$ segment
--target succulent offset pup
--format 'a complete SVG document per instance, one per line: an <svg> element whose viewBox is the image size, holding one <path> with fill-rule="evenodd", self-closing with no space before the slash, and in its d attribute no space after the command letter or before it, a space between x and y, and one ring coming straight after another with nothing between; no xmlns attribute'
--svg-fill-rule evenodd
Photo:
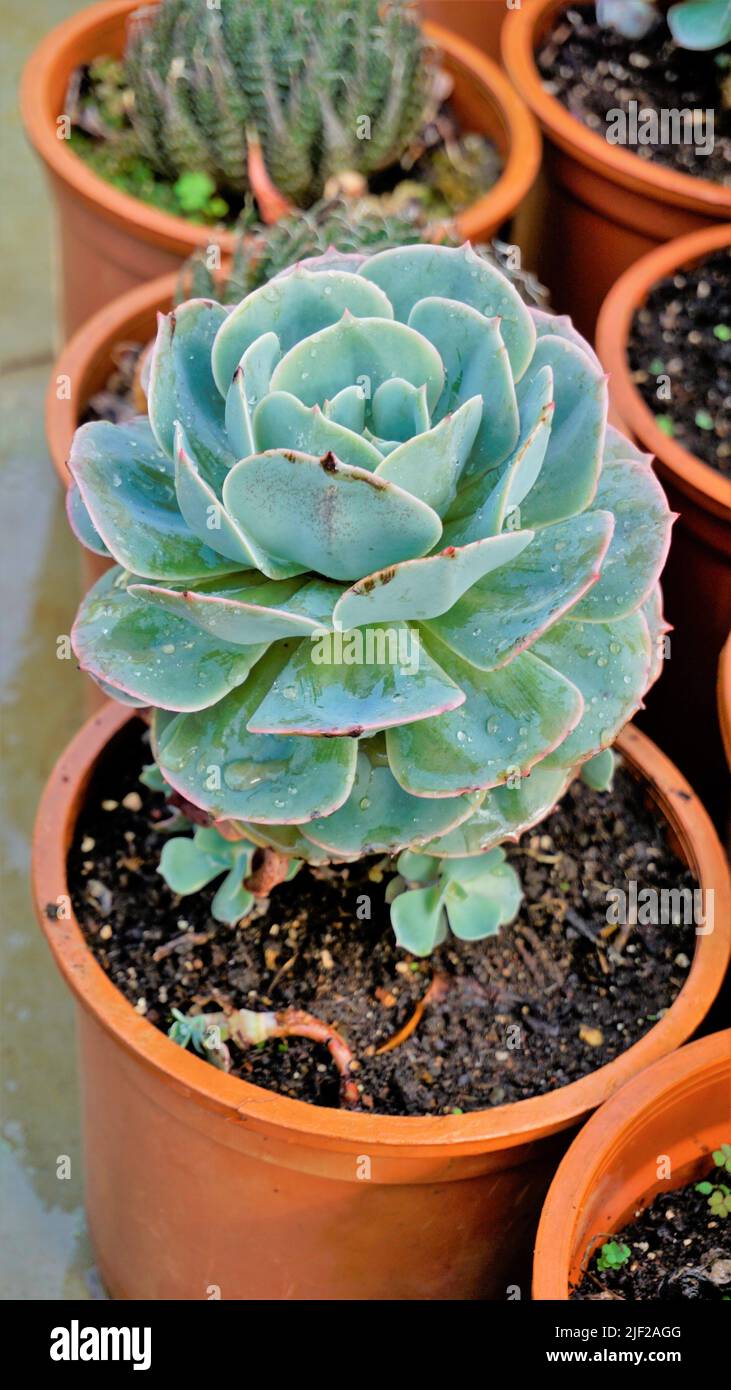
<svg viewBox="0 0 731 1390"><path fill-rule="evenodd" d="M237 921L299 862L339 864L376 853L400 855L389 895L398 942L424 956L451 931L469 941L490 935L517 913L521 887L501 848L550 812L583 764L592 786L608 784L612 743L659 672L658 638L664 631L658 578L668 549L672 516L648 460L607 423L607 383L596 356L566 320L526 306L506 276L470 248L416 245L364 255L331 253L291 267L229 309L205 298L188 301L160 320L148 384L149 419L82 425L72 445L69 513L81 541L117 562L82 601L72 637L79 663L117 700L151 708L155 773L204 828L166 843L161 869L176 893L192 892L227 873L214 909L222 921Z"/></svg>

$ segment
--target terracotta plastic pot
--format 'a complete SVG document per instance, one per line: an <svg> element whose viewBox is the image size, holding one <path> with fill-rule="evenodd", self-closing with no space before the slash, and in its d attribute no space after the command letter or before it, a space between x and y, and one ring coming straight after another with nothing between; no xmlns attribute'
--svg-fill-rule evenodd
<svg viewBox="0 0 731 1390"><path fill-rule="evenodd" d="M627 348L633 317L657 282L724 246L731 246L731 223L683 238L655 249L626 271L608 295L599 316L596 340L598 354L610 377L609 390L615 417L646 451L656 456L655 466L675 510L680 513L662 580L668 618L674 625L670 661L650 697L643 724L680 765L714 813L722 814L727 787L715 695L718 656L731 628L731 482L662 432L632 380Z"/></svg>
<svg viewBox="0 0 731 1390"><path fill-rule="evenodd" d="M533 1297L539 1300L567 1300L596 1248L632 1220L636 1210L649 1204L657 1194L681 1188L707 1172L709 1153L728 1140L731 1117L731 1029L704 1038L655 1063L627 1085L594 1115L566 1153L551 1185L542 1214L535 1247ZM670 1175L658 1179L658 1162L670 1158Z"/></svg>
<svg viewBox="0 0 731 1390"><path fill-rule="evenodd" d="M500 62L500 33L508 6L508 0L420 0L420 9L425 20L436 22L475 45L495 61Z"/></svg>
<svg viewBox="0 0 731 1390"><path fill-rule="evenodd" d="M136 1299L207 1298L214 1284L224 1299L413 1300L504 1298L507 1286L525 1280L538 1212L557 1161L578 1124L640 1069L679 1046L701 1022L719 987L731 950L730 885L723 853L701 804L667 759L635 729L626 729L619 747L655 802L700 882L716 889L716 930L698 939L690 974L678 998L648 1034L610 1064L554 1093L487 1111L443 1117L397 1118L319 1108L275 1094L220 1072L166 1038L125 1000L90 954L69 905L66 857L91 773L110 740L134 714L110 703L74 739L51 775L38 813L34 844L34 889L38 915L59 968L76 997L81 1046L87 1213L102 1276L114 1297Z"/></svg>
<svg viewBox="0 0 731 1390"><path fill-rule="evenodd" d="M24 71L21 93L22 114L29 137L46 166L56 203L61 281L61 326L66 338L98 308L131 287L170 271L197 248L218 241L225 257L233 251L233 234L196 225L158 210L122 192L94 174L59 135L56 123L62 111L69 79L75 68L103 53L119 55L123 52L126 19L139 5L139 0L109 0L87 8L51 31L33 53ZM442 51L446 68L454 79L453 104L464 126L492 137L506 160L505 169L494 188L459 216L458 223L466 240L487 240L510 218L534 181L540 162L540 136L534 121L497 66L471 44L437 25L427 24L426 33Z"/></svg>
<svg viewBox="0 0 731 1390"><path fill-rule="evenodd" d="M731 633L721 653L718 674L718 703L719 719L726 758L731 771Z"/></svg>
<svg viewBox="0 0 731 1390"><path fill-rule="evenodd" d="M514 84L539 121L545 136L544 181L539 209L532 208L530 221L518 226L515 235L540 279L550 288L555 309L569 313L583 334L591 339L598 310L610 287L625 269L653 246L731 217L731 189L669 169L640 157L627 148L608 144L600 134L591 131L545 91L534 55L560 11L588 4L588 0L524 0L520 8L508 14L502 30L503 62Z"/></svg>

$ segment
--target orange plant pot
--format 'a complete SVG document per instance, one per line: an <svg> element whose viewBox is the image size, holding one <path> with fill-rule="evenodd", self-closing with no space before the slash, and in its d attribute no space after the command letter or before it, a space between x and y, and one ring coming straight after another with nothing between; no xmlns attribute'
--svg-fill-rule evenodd
<svg viewBox="0 0 731 1390"><path fill-rule="evenodd" d="M628 726L618 745L632 770L642 781L702 885L716 890L716 930L698 940L689 976L679 996L650 1032L609 1065L553 1093L478 1113L438 1117L386 1117L309 1106L223 1073L176 1045L135 1011L97 965L69 908L66 857L92 770L111 739L134 715L110 702L75 737L50 777L37 815L33 868L36 910L58 966L76 999L80 1033L87 1213L102 1275L113 1297L133 1299L206 1299L215 1285L226 1300L440 1300L504 1298L507 1286L525 1280L539 1209L558 1159L577 1126L629 1078L685 1041L703 1019L721 983L731 948L731 887L722 850L702 805L666 758L642 734Z"/></svg>
<svg viewBox="0 0 731 1390"><path fill-rule="evenodd" d="M473 44L495 61L500 62L500 34L508 6L508 0L420 0L419 8L425 20L439 24Z"/></svg>
<svg viewBox="0 0 731 1390"><path fill-rule="evenodd" d="M731 769L731 633L721 653L718 674L718 689L717 687L719 719L726 758L730 771Z"/></svg>
<svg viewBox="0 0 731 1390"><path fill-rule="evenodd" d="M730 1030L706 1037L657 1062L637 1076L595 1114L570 1147L555 1175L541 1216L534 1256L533 1297L538 1300L567 1300L597 1247L631 1221L636 1210L649 1204L657 1194L679 1188L706 1174L709 1154L728 1139L731 1122L731 1034ZM658 1179L658 1160L668 1156L672 1175Z"/></svg>
<svg viewBox="0 0 731 1390"><path fill-rule="evenodd" d="M557 99L545 92L534 54L560 11L588 4L588 0L523 0L522 7L508 14L502 30L503 64L521 95L536 116L545 136L544 179L538 213L534 207L530 222L515 233L538 277L550 288L555 309L570 314L580 331L591 340L599 307L612 285L627 267L656 245L731 217L731 189L665 168L616 145L611 145L569 113Z"/></svg>
<svg viewBox="0 0 731 1390"><path fill-rule="evenodd" d="M101 306L129 288L171 271L196 249L217 241L225 258L233 253L234 239L231 232L192 224L125 194L94 174L59 135L57 119L62 112L69 79L75 68L102 54L122 55L127 17L139 6L139 0L108 0L90 7L53 29L36 49L24 69L20 102L27 134L46 167L56 204L61 296L60 312L63 337L67 337ZM535 179L540 162L540 137L534 120L497 66L470 43L435 24L427 24L424 31L443 53L444 65L454 80L453 105L465 129L478 131L492 138L505 159L504 171L493 189L460 215L457 223L466 240L488 240L516 210Z"/></svg>
<svg viewBox="0 0 731 1390"><path fill-rule="evenodd" d="M628 343L633 317L656 283L680 269L692 265L711 252L731 245L731 223L708 229L657 248L627 270L607 296L597 323L597 352L609 376L610 401L620 426L657 460L655 466L674 509L680 513L662 580L668 618L674 626L670 657L663 677L651 694L643 724L691 778L714 813L722 816L728 785L721 742L715 693L719 655L731 628L731 482L662 432L632 380L628 356Z"/></svg>

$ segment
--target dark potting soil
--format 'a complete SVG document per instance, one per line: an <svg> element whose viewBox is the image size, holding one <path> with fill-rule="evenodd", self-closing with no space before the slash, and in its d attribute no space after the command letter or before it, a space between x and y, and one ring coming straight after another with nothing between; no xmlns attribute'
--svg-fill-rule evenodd
<svg viewBox="0 0 731 1390"><path fill-rule="evenodd" d="M731 1297L731 1215L719 1217L709 1209L708 1196L696 1191L696 1180L683 1188L657 1195L645 1210L637 1209L634 1221L613 1238L615 1244L627 1246L631 1253L620 1266L604 1270L596 1269L600 1251L595 1253L581 1282L571 1295L573 1301L610 1299L633 1300L677 1300L686 1299L722 1301ZM723 1175L711 1166L708 1179L721 1181Z"/></svg>
<svg viewBox="0 0 731 1390"><path fill-rule="evenodd" d="M545 89L590 129L604 136L611 127L607 113L624 112L637 111L714 110L713 150L698 154L696 149L707 149L703 133L691 143L642 144L628 124L626 145L640 157L689 175L724 184L731 184L731 109L726 95L731 79L731 44L715 53L693 52L676 47L663 17L642 40L629 40L612 29L597 26L594 6L580 9L569 8L560 13L536 55Z"/></svg>
<svg viewBox="0 0 731 1390"><path fill-rule="evenodd" d="M634 314L628 350L634 381L661 428L687 450L724 474L731 477L731 251L724 249L707 256L698 266L660 281L652 290L644 306Z"/></svg>
<svg viewBox="0 0 731 1390"><path fill-rule="evenodd" d="M608 887L692 887L693 879L666 842L665 830L640 785L621 767L611 794L597 794L577 781L553 815L509 852L526 892L518 920L494 938L468 945L452 937L427 960L417 960L396 946L383 894L393 871L389 858L373 857L345 867L303 868L290 883L278 886L257 917L238 928L223 927L209 915L214 886L184 898L174 896L157 872L162 837L153 825L165 812L163 797L138 782L139 768L151 758L142 721L133 721L109 747L93 778L69 856L69 879L75 911L94 956L129 1001L157 1027L168 1032L174 1007L185 1013L230 1006L261 1010L301 1008L339 1029L360 1063L356 1075L363 1107L384 1114L441 1114L485 1108L555 1090L611 1061L650 1029L684 984L695 945L694 926L641 926L605 937ZM319 1105L339 1106L338 1076L327 1049L305 1039L292 1038L243 1051L231 1046L235 1073L263 1087ZM449 980L445 995L428 1008L411 1037L391 1051L375 1055L409 1020L436 972ZM363 896L370 905L370 919L359 919L362 908Z"/></svg>
<svg viewBox="0 0 731 1390"><path fill-rule="evenodd" d="M79 420L79 425L94 421L104 420L121 425L140 413L134 399L133 384L138 361L145 345L134 341L115 344L112 354L112 367L104 384L89 400Z"/></svg>

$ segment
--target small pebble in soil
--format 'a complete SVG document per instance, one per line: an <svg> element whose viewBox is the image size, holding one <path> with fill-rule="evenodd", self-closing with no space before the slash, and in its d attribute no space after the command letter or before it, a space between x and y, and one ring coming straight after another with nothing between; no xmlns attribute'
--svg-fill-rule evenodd
<svg viewBox="0 0 731 1390"><path fill-rule="evenodd" d="M592 1256L582 1282L570 1293L573 1301L610 1299L674 1301L688 1299L721 1302L731 1297L731 1215L717 1218L709 1207L708 1195L697 1190L696 1180L670 1193L660 1193L645 1209L635 1212L635 1219L607 1243L624 1248L622 1262L613 1268L600 1269L601 1246ZM706 1165L701 1176L720 1180L724 1175Z"/></svg>
<svg viewBox="0 0 731 1390"><path fill-rule="evenodd" d="M407 956L394 942L385 895L394 867L383 855L343 867L303 868L290 883L280 885L245 925L227 929L209 914L214 886L180 899L171 893L157 871L162 837L155 826L165 812L163 798L138 782L139 770L151 758L143 723L134 719L108 748L94 775L68 860L73 905L93 954L116 985L149 1022L167 1033L174 1008L184 1013L224 1008L304 1009L340 1030L356 1056L362 1105L382 1114L448 1114L508 1103L557 1089L611 1061L644 1034L671 1004L685 981L695 942L693 925L637 925L613 948L624 929L607 925L607 891L633 880L642 887L692 888L694 880L667 843L664 826L641 784L620 766L612 792L599 794L577 781L551 816L508 852L523 881L525 899L515 923L487 941L469 944L452 937L426 961ZM274 1091L325 1106L339 1105L339 1082L328 1051L304 1038L290 1037L285 1048L274 1044L232 1053L236 1074ZM392 1050L378 1051L409 1023L436 974L449 981L443 997L427 1008L411 1035ZM358 908L366 894L371 916L364 920ZM141 810L129 809L130 793L140 795ZM90 838L96 843L91 855L81 848ZM117 810L103 811L102 803L114 800Z"/></svg>
<svg viewBox="0 0 731 1390"><path fill-rule="evenodd" d="M731 250L721 250L706 257L700 264L666 278L654 286L643 306L634 315L628 347L629 360L635 384L665 434L731 480Z"/></svg>

